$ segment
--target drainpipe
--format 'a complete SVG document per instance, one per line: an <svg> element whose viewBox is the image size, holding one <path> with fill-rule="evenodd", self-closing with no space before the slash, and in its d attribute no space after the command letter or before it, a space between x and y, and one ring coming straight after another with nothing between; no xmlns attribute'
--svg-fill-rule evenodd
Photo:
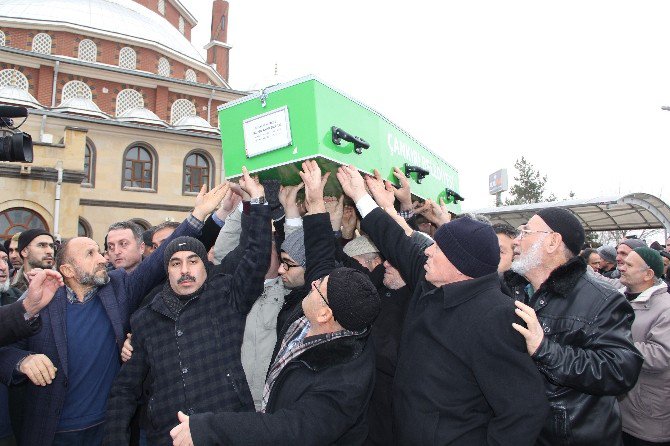
<svg viewBox="0 0 670 446"><path fill-rule="evenodd" d="M57 178L55 198L54 211L54 237L60 241L61 239L59 232L60 206L61 193L61 189L63 178L63 163L59 160L56 165L56 169L58 174Z"/></svg>
<svg viewBox="0 0 670 446"><path fill-rule="evenodd" d="M60 61L56 61L53 78L52 95L51 104L51 108L55 107L56 96L57 86L57 78L59 70ZM47 116L43 114L40 129L40 136L39 140L42 141L44 140L43 136L44 136L46 125Z"/></svg>

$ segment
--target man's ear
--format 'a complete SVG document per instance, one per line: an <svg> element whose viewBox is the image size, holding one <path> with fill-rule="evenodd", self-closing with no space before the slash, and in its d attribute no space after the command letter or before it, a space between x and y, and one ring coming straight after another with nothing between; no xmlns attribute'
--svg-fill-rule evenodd
<svg viewBox="0 0 670 446"><path fill-rule="evenodd" d="M75 271L73 266L67 263L65 264L64 264L59 267L59 271L64 277L69 278L73 278L75 275Z"/></svg>
<svg viewBox="0 0 670 446"><path fill-rule="evenodd" d="M331 308L325 305L324 305L318 310L317 315L317 320L320 324L324 324L330 322L328 321L334 320L333 314Z"/></svg>

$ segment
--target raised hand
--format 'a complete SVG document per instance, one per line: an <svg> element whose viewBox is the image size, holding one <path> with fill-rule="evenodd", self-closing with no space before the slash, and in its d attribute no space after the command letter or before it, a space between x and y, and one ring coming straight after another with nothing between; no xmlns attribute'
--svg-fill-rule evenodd
<svg viewBox="0 0 670 446"><path fill-rule="evenodd" d="M398 167L394 167L393 175L398 179L400 186L398 189L394 188L395 197L400 203L401 210L406 211L411 210L412 208L411 194L410 185L405 175Z"/></svg>
<svg viewBox="0 0 670 446"><path fill-rule="evenodd" d="M243 198L241 196L234 192L232 188L229 188L224 197L219 208L216 212L216 216L222 221L226 219L235 209Z"/></svg>
<svg viewBox="0 0 670 446"><path fill-rule="evenodd" d="M250 198L259 198L264 196L264 188L260 183L257 177L252 178L249 173L246 167L244 165L242 168L242 177L239 182L240 188L250 196Z"/></svg>
<svg viewBox="0 0 670 446"><path fill-rule="evenodd" d="M356 214L355 208L351 206L344 206L342 220L342 238L349 240L354 238L356 227L357 229L358 218Z"/></svg>
<svg viewBox="0 0 670 446"><path fill-rule="evenodd" d="M132 356L133 348L131 344L132 333L128 333L124 342L121 353L121 358L124 363L128 361Z"/></svg>
<svg viewBox="0 0 670 446"><path fill-rule="evenodd" d="M445 223L451 222L451 216L442 200L440 206L430 199L429 199L419 206L415 206L415 212L422 215L430 222L438 227Z"/></svg>
<svg viewBox="0 0 670 446"><path fill-rule="evenodd" d="M337 176L338 180L340 183L345 194L351 198L356 203L364 196L367 194L365 183L359 171L352 165L338 167Z"/></svg>
<svg viewBox="0 0 670 446"><path fill-rule="evenodd" d="M59 287L64 285L63 279L60 273L53 270L35 269L36 271L32 277L28 288L26 297L22 302L25 311L31 315L35 315L43 308L50 303Z"/></svg>
<svg viewBox="0 0 670 446"><path fill-rule="evenodd" d="M333 231L338 231L341 229L343 216L343 209L344 195L341 195L339 199L330 196L324 198L326 211L329 213L331 224Z"/></svg>
<svg viewBox="0 0 670 446"><path fill-rule="evenodd" d="M297 197L298 191L304 188L304 183L300 182L298 185L290 186L281 186L279 193L279 200L281 204L284 208L286 218L298 218L301 216L299 207L297 201Z"/></svg>
<svg viewBox="0 0 670 446"><path fill-rule="evenodd" d="M185 415L183 412L179 411L177 415L178 417L179 424L170 431L170 435L173 440L173 446L193 446L192 436L190 431L190 427L189 416Z"/></svg>
<svg viewBox="0 0 670 446"><path fill-rule="evenodd" d="M55 378L56 372L57 370L50 359L45 354L31 354L26 357L20 362L19 371L24 374L30 379L32 383L38 386L45 386L51 384Z"/></svg>
<svg viewBox="0 0 670 446"><path fill-rule="evenodd" d="M196 198L194 210L192 211L192 215L199 220L202 221L217 208L225 196L229 188L228 182L225 182L216 186L207 192L207 186L203 185L199 193Z"/></svg>
<svg viewBox="0 0 670 446"><path fill-rule="evenodd" d="M323 195L323 191L328 178L331 172L328 172L322 176L320 168L316 162L317 161L309 160L302 163L302 169L299 174L305 186L305 202L309 214L321 213L326 211Z"/></svg>
<svg viewBox="0 0 670 446"><path fill-rule="evenodd" d="M374 168L374 176L368 176L365 178L365 182L373 198L381 208L393 208L395 197L394 189L393 185L383 180L378 170Z"/></svg>

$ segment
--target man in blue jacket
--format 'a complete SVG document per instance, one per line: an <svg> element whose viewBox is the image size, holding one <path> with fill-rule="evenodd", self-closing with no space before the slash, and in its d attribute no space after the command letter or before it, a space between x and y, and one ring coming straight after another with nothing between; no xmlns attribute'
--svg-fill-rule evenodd
<svg viewBox="0 0 670 446"><path fill-rule="evenodd" d="M40 313L43 329L36 335L0 350L0 380L7 385L17 384L29 378L20 440L25 446L86 444L93 446L101 443L106 402L113 381L120 368L120 351L129 328L129 318L143 297L165 277L161 247L158 254L149 258L128 275L123 269L107 273L105 261L96 242L87 237L76 237L61 245L56 258L57 269L63 275L65 285L59 288L50 304ZM216 208L225 194L228 185L223 184L204 194L204 188L198 196L193 211L171 236L198 236L206 216Z"/></svg>

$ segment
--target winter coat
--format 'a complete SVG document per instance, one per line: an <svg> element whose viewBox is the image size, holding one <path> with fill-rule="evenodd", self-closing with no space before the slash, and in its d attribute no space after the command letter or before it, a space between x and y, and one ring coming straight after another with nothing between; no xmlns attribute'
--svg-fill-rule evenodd
<svg viewBox="0 0 670 446"><path fill-rule="evenodd" d="M345 336L328 341L308 350L288 363L278 376L270 394L265 413L218 413L198 414L190 417L190 429L195 445L285 445L318 446L335 445L350 446L362 444L367 435L366 410L373 388L374 374L374 355L372 345L368 341L369 329L362 334ZM334 258L332 232L328 214L305 215L306 284L327 275L337 264Z"/></svg>
<svg viewBox="0 0 670 446"><path fill-rule="evenodd" d="M540 375L527 353L523 337L513 329L512 323L521 321L515 316L513 303L500 290L497 273L436 288L425 280L425 257L421 249L406 236L402 228L380 208L376 208L362 219L362 228L372 239L387 260L398 269L410 288L414 289L405 318L393 390L393 405L396 442L400 445L460 444L465 445L491 444L532 445L546 418L548 407Z"/></svg>
<svg viewBox="0 0 670 446"><path fill-rule="evenodd" d="M284 302L285 289L280 277L265 281L262 293L257 299L246 318L241 353L241 360L256 409L260 409L265 380L277 339L276 327L277 323L277 316Z"/></svg>
<svg viewBox="0 0 670 446"><path fill-rule="evenodd" d="M532 357L545 379L546 392L550 403L550 415L538 439L538 444L545 445L567 444L573 445L610 446L621 444L621 418L616 396L626 392L635 385L642 363L642 356L633 343L631 328L634 318L633 310L622 294L587 272L587 264L579 257L575 257L563 265L555 269L530 299L526 293L528 281L514 273L508 275L508 285L514 298L525 302L534 308L545 334L540 346Z"/></svg>
<svg viewBox="0 0 670 446"><path fill-rule="evenodd" d="M30 321L25 321L25 310L22 304L16 302L22 293L16 288L10 287L8 291L0 293L1 304L0 311L0 346L8 345L15 342L20 339L31 336L38 332L41 327L41 318L38 317Z"/></svg>
<svg viewBox="0 0 670 446"><path fill-rule="evenodd" d="M620 398L620 404L623 427L623 431L637 438L650 442L659 443L670 442L670 295L664 282L646 290L630 303L636 315L632 327L632 335L636 346L644 358L642 369L635 387Z"/></svg>
<svg viewBox="0 0 670 446"><path fill-rule="evenodd" d="M68 340L66 336L66 324L67 300L65 286L59 288L51 302L40 312L43 328L40 332L11 346L0 349L0 380L7 384L16 384L15 369L20 360L31 352L45 354L53 363L57 370L55 380L47 386L37 386L29 382L25 384L26 388L26 401L21 439L22 446L40 446L52 443L64 404L68 388ZM175 231L168 240L130 274L121 269L109 272L110 281L105 285L98 288L94 299L100 299L112 325L120 359L120 354L126 334L130 328L130 316L138 306L143 296L165 277L165 270L163 264L163 251L171 239L180 236L197 236L200 232L188 221L184 221Z"/></svg>
<svg viewBox="0 0 670 446"><path fill-rule="evenodd" d="M123 366L112 388L108 403L105 430L105 444L114 445L127 444L129 437L128 426L136 408L136 402L141 395L144 378L148 376L150 383L148 409L149 427L147 438L151 444L171 444L169 432L178 422L176 415L179 410L188 415L210 411L254 411L253 402L240 360L240 352L246 316L256 299L262 293L263 279L269 264L271 237L269 207L262 205L252 205L248 247L233 275L224 273L220 266L212 266L199 294L187 301L179 313L175 314L165 302L163 290L149 306L139 311L132 319L133 337L133 355Z"/></svg>

